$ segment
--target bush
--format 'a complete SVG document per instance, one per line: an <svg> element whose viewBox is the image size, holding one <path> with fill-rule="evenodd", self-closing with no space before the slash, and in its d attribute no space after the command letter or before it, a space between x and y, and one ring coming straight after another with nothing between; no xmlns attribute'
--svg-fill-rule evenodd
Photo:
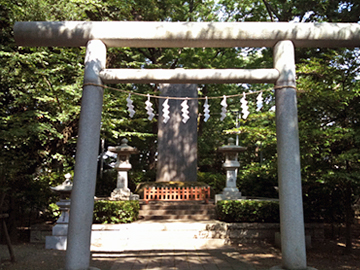
<svg viewBox="0 0 360 270"><path fill-rule="evenodd" d="M279 214L279 202L275 201L244 200L238 201L223 200L217 203L217 211L218 219L222 221L231 222L252 222L273 223L277 223L280 221Z"/></svg>
<svg viewBox="0 0 360 270"><path fill-rule="evenodd" d="M137 220L139 212L140 207L138 201L107 201L102 200L98 201L95 201L94 206L94 211L93 222L96 223L108 224L125 223L129 223Z"/></svg>
<svg viewBox="0 0 360 270"><path fill-rule="evenodd" d="M42 218L43 216L44 220L54 222L59 218L61 214L60 207L55 203L50 203L43 213Z"/></svg>
<svg viewBox="0 0 360 270"><path fill-rule="evenodd" d="M244 196L248 196L257 197L278 198L278 193L275 187L278 186L278 181L276 171L271 167L271 163L260 166L257 164L253 163L245 166L239 170L237 180L237 186Z"/></svg>
<svg viewBox="0 0 360 270"><path fill-rule="evenodd" d="M117 183L117 171L114 169L103 170L103 175L101 179L100 178L98 174L98 178L96 182L96 191L95 195L98 197L105 197L109 196L116 187Z"/></svg>
<svg viewBox="0 0 360 270"><path fill-rule="evenodd" d="M210 186L211 186L212 189L214 194L220 194L223 190L223 189L226 185L226 176L225 174L206 172L198 172L197 175L197 181L200 182L204 183Z"/></svg>

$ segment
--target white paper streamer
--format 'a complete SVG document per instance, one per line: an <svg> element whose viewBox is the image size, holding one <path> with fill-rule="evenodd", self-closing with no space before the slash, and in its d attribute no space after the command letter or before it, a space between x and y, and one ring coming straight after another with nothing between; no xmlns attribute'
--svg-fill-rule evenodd
<svg viewBox="0 0 360 270"><path fill-rule="evenodd" d="M248 117L249 113L246 98L245 92L244 91L243 96L240 101L242 105L241 104L242 112L242 118L245 119Z"/></svg>
<svg viewBox="0 0 360 270"><path fill-rule="evenodd" d="M135 113L134 107L133 104L132 106L133 102L131 99L131 95L130 93L126 100L127 102L127 107L129 112L129 116L132 118L133 117Z"/></svg>
<svg viewBox="0 0 360 270"><path fill-rule="evenodd" d="M227 108L226 97L224 94L223 99L220 104L222 105L221 113L221 117L220 120L223 121L225 119L227 111Z"/></svg>
<svg viewBox="0 0 360 270"><path fill-rule="evenodd" d="M155 115L153 112L153 110L152 105L153 105L150 101L150 96L151 95L147 94L148 99L147 100L145 103L146 107L145 108L147 111L148 116L148 120L150 120L151 121Z"/></svg>
<svg viewBox="0 0 360 270"><path fill-rule="evenodd" d="M262 92L260 92L256 99L257 103L256 104L257 108L256 110L257 112L260 111L263 106L263 101Z"/></svg>
<svg viewBox="0 0 360 270"><path fill-rule="evenodd" d="M181 108L182 114L182 122L185 123L189 120L190 116L189 118L189 107L187 103L187 99L185 100L181 103L182 110Z"/></svg>
<svg viewBox="0 0 360 270"><path fill-rule="evenodd" d="M162 107L164 108L162 109L163 115L163 122L166 124L170 118L169 113L170 113L169 110L170 106L168 104L168 99L166 99L163 103Z"/></svg>
<svg viewBox="0 0 360 270"><path fill-rule="evenodd" d="M210 115L210 111L209 109L210 105L208 103L208 97L205 98L204 109L204 122L207 122L208 118L209 120Z"/></svg>

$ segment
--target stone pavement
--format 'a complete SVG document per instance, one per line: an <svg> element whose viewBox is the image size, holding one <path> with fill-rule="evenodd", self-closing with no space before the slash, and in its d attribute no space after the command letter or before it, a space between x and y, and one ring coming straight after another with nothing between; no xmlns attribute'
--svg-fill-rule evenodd
<svg viewBox="0 0 360 270"><path fill-rule="evenodd" d="M254 267L244 262L242 254L236 248L226 244L227 240L219 231L213 231L210 229L223 223L214 220L208 221L195 221L161 220L157 221L147 220L140 220L130 224L106 225L93 225L92 253L92 257L117 258L111 270L151 269L155 270L166 269L220 270L255 270Z"/></svg>
<svg viewBox="0 0 360 270"><path fill-rule="evenodd" d="M110 254L93 253L93 257L113 256L118 258L110 270L154 269L153 270L168 269L172 269L211 270L255 270L254 267L242 261L242 256L236 249L229 247L217 249L187 250L167 250L145 251L133 251Z"/></svg>

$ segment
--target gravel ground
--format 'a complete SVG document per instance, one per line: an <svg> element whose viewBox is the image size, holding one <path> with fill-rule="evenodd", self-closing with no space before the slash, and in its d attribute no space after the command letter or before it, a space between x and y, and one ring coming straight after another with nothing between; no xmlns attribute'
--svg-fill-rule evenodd
<svg viewBox="0 0 360 270"><path fill-rule="evenodd" d="M360 223L353 226L353 252L349 255L345 254L345 243L343 238L331 240L327 239L321 242L312 242L312 248L307 251L307 263L309 267L313 267L319 270L360 270ZM65 266L65 251L51 250L45 249L45 244L17 243L13 245L16 261L15 263L11 263L7 246L0 243L0 270L59 270ZM268 243L253 243L251 244L244 244L236 246L237 253L241 255L241 260L253 266L258 270L265 270L277 265L281 265L281 251ZM109 270L119 258L109 256L101 257L93 255L91 266L104 270ZM21 236L19 238L26 238Z"/></svg>
<svg viewBox="0 0 360 270"><path fill-rule="evenodd" d="M16 260L15 264L8 261L9 255L6 245L0 245L0 255L1 261L0 266L0 270L58 270L64 267L65 259L65 251L47 250L44 248L44 244L35 244L23 243L14 245ZM314 267L320 270L360 270L360 238L354 239L354 249L352 255L344 255L344 242L340 239L331 241L327 240L321 243L313 243L313 248L307 251L308 266ZM257 269L268 269L273 266L281 264L281 254L280 250L267 243L260 243L256 244L248 244L238 245L237 248L243 257L243 261L252 265ZM109 270L118 258L99 258L97 257L92 259L91 266L96 267L102 270Z"/></svg>
<svg viewBox="0 0 360 270"><path fill-rule="evenodd" d="M25 243L13 245L15 256L16 262L12 264L9 260L9 254L8 249L6 245L0 245L0 257L1 259L0 270L58 270L64 267L65 263L65 251L53 250L46 250L44 244L36 244ZM91 266L99 268L102 270L109 270L116 260L115 258L108 258L104 259L100 258L96 258L96 259L92 261Z"/></svg>

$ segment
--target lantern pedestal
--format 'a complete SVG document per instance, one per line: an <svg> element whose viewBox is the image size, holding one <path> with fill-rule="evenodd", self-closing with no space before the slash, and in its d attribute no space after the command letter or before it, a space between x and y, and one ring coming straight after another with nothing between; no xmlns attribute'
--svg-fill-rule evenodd
<svg viewBox="0 0 360 270"><path fill-rule="evenodd" d="M55 187L51 187L52 190L60 194L60 201L56 203L59 207L61 214L55 225L52 229L52 236L46 236L45 248L48 249L62 250L66 250L68 229L69 219L69 215L71 202L70 197L72 189L73 184L71 180L71 174L67 173L65 176L66 180L62 184Z"/></svg>
<svg viewBox="0 0 360 270"><path fill-rule="evenodd" d="M117 154L117 161L114 168L117 170L117 185L111 194L111 199L116 200L139 200L139 195L132 194L128 186L128 172L132 167L129 161L131 154L137 154L138 150L137 149L127 145L128 139L123 139L120 146L114 147L109 147L107 151L113 152Z"/></svg>
<svg viewBox="0 0 360 270"><path fill-rule="evenodd" d="M241 166L237 159L237 154L246 150L246 147L238 146L234 145L234 139L229 137L228 145L223 146L218 149L218 151L224 153L226 158L223 167L226 171L226 186L223 190L221 194L215 194L215 202L222 200L238 200L242 198L239 190L236 185L236 170Z"/></svg>

